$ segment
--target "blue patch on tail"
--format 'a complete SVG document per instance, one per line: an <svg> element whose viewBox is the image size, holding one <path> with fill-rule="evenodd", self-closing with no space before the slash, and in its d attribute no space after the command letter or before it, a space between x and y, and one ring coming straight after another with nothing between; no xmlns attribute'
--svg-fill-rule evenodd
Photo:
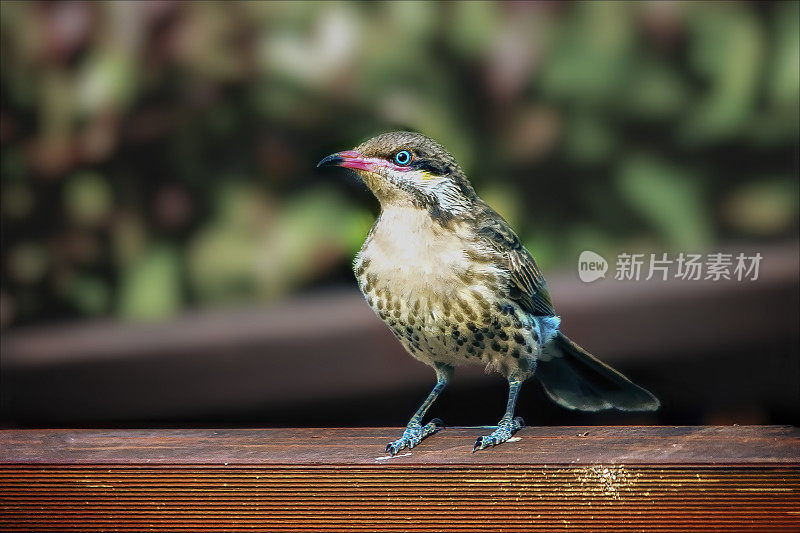
<svg viewBox="0 0 800 533"><path fill-rule="evenodd" d="M534 329L538 335L542 346L547 345L558 332L560 324L560 317L556 316L534 316Z"/></svg>

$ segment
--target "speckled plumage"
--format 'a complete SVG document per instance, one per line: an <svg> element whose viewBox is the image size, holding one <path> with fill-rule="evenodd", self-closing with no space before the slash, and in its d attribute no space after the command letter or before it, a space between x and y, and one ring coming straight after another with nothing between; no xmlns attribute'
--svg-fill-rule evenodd
<svg viewBox="0 0 800 533"><path fill-rule="evenodd" d="M412 418L403 436L386 447L390 454L415 445L442 426L438 420L422 426L421 419L451 377L453 367L465 364L482 364L508 378L510 389L507 411L495 432L476 441L475 450L506 441L523 423L512 414L521 383L537 374L551 398L565 407L589 410L615 407L621 409L651 409L657 407L657 399L581 349L557 331L561 320L556 316L544 278L533 259L505 220L475 194L474 190L453 156L436 141L414 132L394 132L376 136L350 151L333 154L319 164L352 167L381 202L381 212L353 264L358 283L369 305L415 358L433 367L437 373L437 386ZM407 151L412 159L405 165L397 164L399 151Z"/></svg>
<svg viewBox="0 0 800 533"><path fill-rule="evenodd" d="M514 376L524 379L533 374L539 349L539 337L534 317L525 312L509 295L510 273L497 265L502 259L501 253L488 247L475 234L468 223L454 222L444 229L424 211L413 207L390 207L381 214L355 261L355 270L359 285L369 304L414 357L432 366L436 363L457 365L483 363L507 377Z"/></svg>

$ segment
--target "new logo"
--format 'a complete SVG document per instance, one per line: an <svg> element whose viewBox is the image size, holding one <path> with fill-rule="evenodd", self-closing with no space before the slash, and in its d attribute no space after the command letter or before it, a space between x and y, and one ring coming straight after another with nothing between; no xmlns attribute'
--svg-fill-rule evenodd
<svg viewBox="0 0 800 533"><path fill-rule="evenodd" d="M592 282L604 277L608 269L608 262L601 256L594 252L586 250L581 253L579 257L578 272L579 278L584 282Z"/></svg>

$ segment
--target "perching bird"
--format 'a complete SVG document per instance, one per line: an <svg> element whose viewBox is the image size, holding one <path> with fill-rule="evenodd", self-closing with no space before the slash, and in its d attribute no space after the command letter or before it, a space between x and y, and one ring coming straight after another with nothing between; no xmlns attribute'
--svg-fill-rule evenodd
<svg viewBox="0 0 800 533"><path fill-rule="evenodd" d="M411 418L402 436L385 448L392 456L407 447L412 448L444 426L438 418L423 425L422 418L452 377L454 365L481 364L502 374L510 383L506 412L491 435L478 437L472 452L507 441L525 423L513 413L522 382L535 375L542 383L549 398L565 408L592 411L612 408L630 411L649 411L659 408L659 399L588 353L559 332L560 319L553 308L546 283L536 263L507 222L485 202L479 198L454 157L436 141L414 132L395 132L378 135L353 149L326 156L317 166L337 166L353 169L381 203L381 212L353 264L358 283L370 307L385 322L412 356L436 369L437 382L431 393Z"/></svg>

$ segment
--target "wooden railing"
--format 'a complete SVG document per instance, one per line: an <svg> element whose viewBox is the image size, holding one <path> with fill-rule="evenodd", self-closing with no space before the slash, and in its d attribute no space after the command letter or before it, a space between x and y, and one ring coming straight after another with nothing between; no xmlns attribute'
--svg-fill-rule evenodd
<svg viewBox="0 0 800 533"><path fill-rule="evenodd" d="M472 443L487 428L449 428L391 459L383 451L386 442L399 436L400 429L374 428L344 429L50 430L0 430L0 528L7 530L128 530L397 531L638 531L751 530L800 531L800 429L776 426L712 427L629 427L531 427L522 429L512 443L471 454Z"/></svg>

